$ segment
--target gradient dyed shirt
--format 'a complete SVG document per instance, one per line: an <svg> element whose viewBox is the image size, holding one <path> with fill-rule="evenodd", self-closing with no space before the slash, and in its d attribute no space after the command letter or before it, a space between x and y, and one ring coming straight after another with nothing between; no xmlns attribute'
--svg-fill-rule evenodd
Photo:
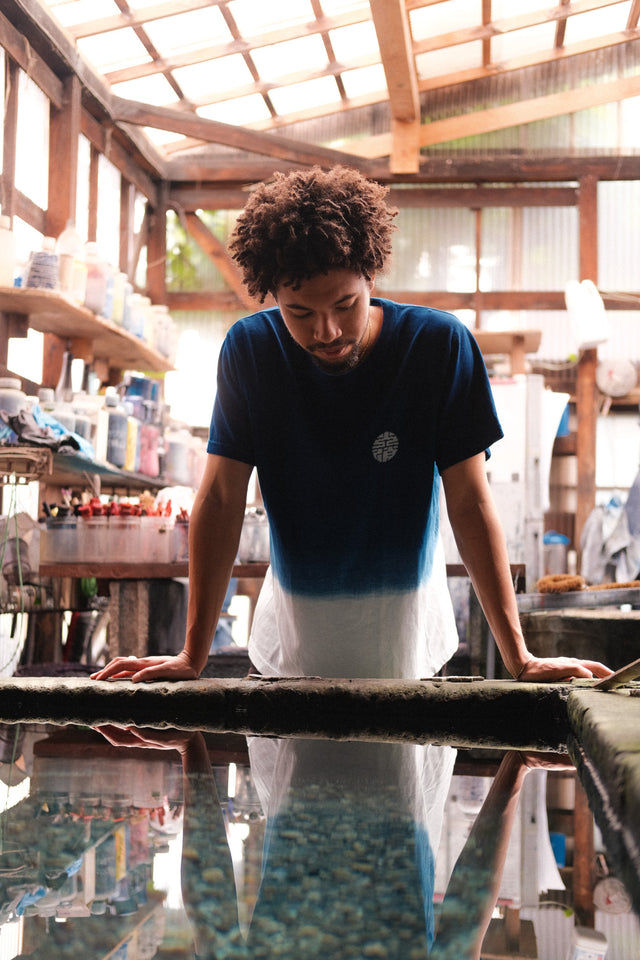
<svg viewBox="0 0 640 960"><path fill-rule="evenodd" d="M254 615L250 652L254 664L266 674L339 676L408 677L434 674L455 651L458 641L448 592L439 531L440 474L448 467L485 450L502 435L480 351L473 336L455 317L440 311L373 298L372 303L383 307L383 327L370 353L353 369L337 376L323 372L289 334L277 307L238 321L229 331L221 352L208 452L256 465L270 526L271 566Z"/></svg>

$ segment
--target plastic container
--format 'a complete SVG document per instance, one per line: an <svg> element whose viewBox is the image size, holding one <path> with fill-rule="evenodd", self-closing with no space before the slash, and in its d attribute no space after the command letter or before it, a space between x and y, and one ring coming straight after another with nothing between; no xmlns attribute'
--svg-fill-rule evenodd
<svg viewBox="0 0 640 960"><path fill-rule="evenodd" d="M567 956L567 960L603 960L606 956L608 946L606 936L599 931L589 928L576 926L572 928L571 944L569 952Z"/></svg>
<svg viewBox="0 0 640 960"><path fill-rule="evenodd" d="M127 455L128 419L128 415L117 394L113 388L107 388L105 395L105 404L108 415L107 440L106 458L109 463L119 468L123 468L125 464Z"/></svg>
<svg viewBox="0 0 640 960"><path fill-rule="evenodd" d="M189 551L188 543L189 533L189 521L175 520L173 530L173 550L171 558L171 562L184 562L188 561Z"/></svg>
<svg viewBox="0 0 640 960"><path fill-rule="evenodd" d="M258 562L268 562L270 558L269 533L269 527L266 513L263 508L246 508L240 539L238 551L238 559L239 563Z"/></svg>
<svg viewBox="0 0 640 960"><path fill-rule="evenodd" d="M567 560L568 554L568 549L570 542L568 537L553 530L545 532L543 539L543 557L544 571L545 575L552 575L566 573L568 568Z"/></svg>
<svg viewBox="0 0 640 960"><path fill-rule="evenodd" d="M56 290L59 286L59 259L55 249L55 239L51 237L44 237L42 249L31 253L23 281L23 286L30 288Z"/></svg>
<svg viewBox="0 0 640 960"><path fill-rule="evenodd" d="M21 382L18 378L4 377L0 377L0 410L4 410L9 416L15 416L28 406L27 395L21 390Z"/></svg>
<svg viewBox="0 0 640 960"><path fill-rule="evenodd" d="M158 516L141 516L140 521L140 555L146 563L167 563L172 562L174 554L174 539L173 535L174 523L174 518Z"/></svg>
<svg viewBox="0 0 640 960"><path fill-rule="evenodd" d="M41 532L40 541L40 561L44 563L49 562L74 562L80 559L79 546L78 525L81 521L74 517L67 517L63 518L51 518L47 519Z"/></svg>
<svg viewBox="0 0 640 960"><path fill-rule="evenodd" d="M83 304L85 297L87 270L85 260L84 244L75 226L73 220L69 220L66 227L57 239L56 246L56 252L59 258L59 274L60 290L78 304Z"/></svg>
<svg viewBox="0 0 640 960"><path fill-rule="evenodd" d="M158 427L153 424L147 423L141 423L139 429L139 437L140 441L139 454L139 471L149 477L158 477L160 472L159 451L159 446L160 432Z"/></svg>
<svg viewBox="0 0 640 960"><path fill-rule="evenodd" d="M146 559L143 555L140 548L140 539L141 517L128 515L114 515L109 518L109 529L108 542L106 546L105 559L111 562L133 562L137 560Z"/></svg>
<svg viewBox="0 0 640 960"><path fill-rule="evenodd" d="M189 485L191 480L190 463L191 436L188 430L184 429L166 431L164 444L165 452L165 461L164 468L169 485Z"/></svg>
<svg viewBox="0 0 640 960"><path fill-rule="evenodd" d="M0 215L0 286L13 286L15 266L16 266L16 244L15 237L11 228L11 221L9 217L5 215Z"/></svg>
<svg viewBox="0 0 640 960"><path fill-rule="evenodd" d="M82 553L81 560L87 562L100 562L105 560L109 555L108 542L108 531L109 517L102 515L86 517L82 521L82 542L81 547Z"/></svg>
<svg viewBox="0 0 640 960"><path fill-rule="evenodd" d="M101 315L105 307L107 290L108 272L107 264L100 255L97 242L88 242L85 247L86 279L84 301L84 306L96 314Z"/></svg>

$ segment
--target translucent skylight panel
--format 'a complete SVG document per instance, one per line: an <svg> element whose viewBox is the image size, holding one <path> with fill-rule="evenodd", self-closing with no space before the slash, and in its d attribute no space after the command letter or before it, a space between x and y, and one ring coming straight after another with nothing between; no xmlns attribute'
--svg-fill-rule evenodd
<svg viewBox="0 0 640 960"><path fill-rule="evenodd" d="M121 15L121 12L114 0L71 0L60 0L60 2L48 2L49 8L58 20L66 27L106 17Z"/></svg>
<svg viewBox="0 0 640 960"><path fill-rule="evenodd" d="M327 54L320 34L309 36L281 43L254 49L252 53L252 58L262 80L269 81L284 76L302 71L308 71L313 72L321 70L328 66Z"/></svg>
<svg viewBox="0 0 640 960"><path fill-rule="evenodd" d="M607 34L625 30L630 4L618 4L612 7L605 8L573 16L568 19L565 37L565 43L570 44L599 37Z"/></svg>
<svg viewBox="0 0 640 960"><path fill-rule="evenodd" d="M479 40L463 44L459 44L418 55L415 59L419 79L428 79L482 66L482 44Z"/></svg>
<svg viewBox="0 0 640 960"><path fill-rule="evenodd" d="M365 10L370 14L370 9L369 0L321 0L321 6L325 16L330 17L339 14L360 10Z"/></svg>
<svg viewBox="0 0 640 960"><path fill-rule="evenodd" d="M539 53L544 57L552 52L555 42L555 22L528 27L491 38L492 61L510 60L526 55Z"/></svg>
<svg viewBox="0 0 640 960"><path fill-rule="evenodd" d="M174 132L162 130L156 128L144 127L144 132L152 143L158 147L164 146L168 144L174 144L187 138Z"/></svg>
<svg viewBox="0 0 640 960"><path fill-rule="evenodd" d="M173 75L186 96L196 102L201 102L211 93L231 90L235 88L252 84L254 81L250 71L241 55L237 54L201 63L175 69Z"/></svg>
<svg viewBox="0 0 640 960"><path fill-rule="evenodd" d="M438 35L481 25L481 3L471 3L467 0L447 0L447 3L439 3L410 11L410 22L411 30L414 41L438 36Z"/></svg>
<svg viewBox="0 0 640 960"><path fill-rule="evenodd" d="M333 77L325 77L281 87L270 91L270 97L278 114L284 115L339 102L340 98L338 89Z"/></svg>
<svg viewBox="0 0 640 960"><path fill-rule="evenodd" d="M178 102L178 97L176 92L163 74L160 73L112 85L111 90L117 96L158 106L169 105Z"/></svg>
<svg viewBox="0 0 640 960"><path fill-rule="evenodd" d="M150 57L144 46L131 28L123 28L110 32L79 39L77 43L80 51L98 70L104 71L149 61Z"/></svg>
<svg viewBox="0 0 640 960"><path fill-rule="evenodd" d="M340 75L348 98L356 98L376 93L386 92L387 88L385 73L381 63L368 67L346 71Z"/></svg>
<svg viewBox="0 0 640 960"><path fill-rule="evenodd" d="M186 12L146 23L144 29L161 56L168 58L177 53L199 48L209 45L216 45L230 42L233 38L218 7L209 7L204 9Z"/></svg>
<svg viewBox="0 0 640 960"><path fill-rule="evenodd" d="M270 119L271 115L262 96L258 94L253 94L198 108L197 112L199 116L227 124L248 125Z"/></svg>
<svg viewBox="0 0 640 960"><path fill-rule="evenodd" d="M540 20L547 17L549 8L542 0L519 0L516 6L512 0L492 0L491 9L491 15L493 21L512 18L512 17L534 12L539 11L541 14Z"/></svg>
<svg viewBox="0 0 640 960"><path fill-rule="evenodd" d="M376 55L379 59L379 49L377 37L373 21L364 21L359 23L329 31L329 35L337 62L346 64L366 55Z"/></svg>
<svg viewBox="0 0 640 960"><path fill-rule="evenodd" d="M315 20L313 9L309 0L231 0L228 7L242 35L248 37L278 29L290 24L309 22Z"/></svg>

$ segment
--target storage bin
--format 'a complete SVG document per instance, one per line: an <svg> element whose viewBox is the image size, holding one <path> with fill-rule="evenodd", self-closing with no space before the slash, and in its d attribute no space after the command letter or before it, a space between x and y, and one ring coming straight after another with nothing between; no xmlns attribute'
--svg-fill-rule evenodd
<svg viewBox="0 0 640 960"><path fill-rule="evenodd" d="M78 520L74 517L67 517L63 518L50 518L46 520L41 532L40 543L40 559L42 563L65 562L76 562L79 558Z"/></svg>
<svg viewBox="0 0 640 960"><path fill-rule="evenodd" d="M114 515L109 517L105 561L117 563L122 562L137 562L144 559L140 546L140 533L141 517L128 515Z"/></svg>
<svg viewBox="0 0 640 960"><path fill-rule="evenodd" d="M174 519L169 517L151 516L141 516L140 521L140 559L145 563L170 563L173 557L173 537Z"/></svg>

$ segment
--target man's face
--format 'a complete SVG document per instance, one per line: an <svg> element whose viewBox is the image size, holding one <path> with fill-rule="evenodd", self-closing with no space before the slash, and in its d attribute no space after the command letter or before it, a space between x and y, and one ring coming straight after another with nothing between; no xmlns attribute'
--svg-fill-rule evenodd
<svg viewBox="0 0 640 960"><path fill-rule="evenodd" d="M369 319L370 297L373 282L348 269L335 269L326 274L320 274L302 283L296 289L284 282L276 289L276 299L287 329L295 342L310 354L316 364L324 371L335 374L344 372L355 366L369 346L371 331Z"/></svg>

